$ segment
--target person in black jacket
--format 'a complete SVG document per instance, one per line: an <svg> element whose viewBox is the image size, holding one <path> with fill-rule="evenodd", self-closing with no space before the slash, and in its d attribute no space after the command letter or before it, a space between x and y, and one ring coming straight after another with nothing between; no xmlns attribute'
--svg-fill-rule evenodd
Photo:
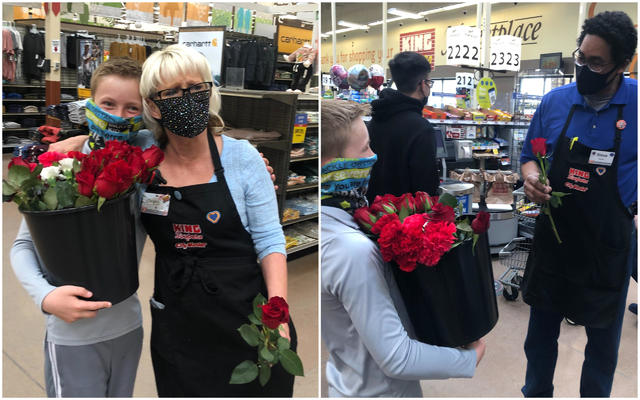
<svg viewBox="0 0 640 400"><path fill-rule="evenodd" d="M426 58L416 52L400 52L389 62L392 78L399 90L387 88L380 93L380 98L372 102L372 119L368 126L372 149L378 156L378 161L373 167L367 195L368 201L372 202L376 195L391 194L398 196L404 193L422 191L436 196L439 180L435 154L436 152L434 130L427 120L422 117L422 111L429 95L432 82L429 78L431 67Z"/></svg>

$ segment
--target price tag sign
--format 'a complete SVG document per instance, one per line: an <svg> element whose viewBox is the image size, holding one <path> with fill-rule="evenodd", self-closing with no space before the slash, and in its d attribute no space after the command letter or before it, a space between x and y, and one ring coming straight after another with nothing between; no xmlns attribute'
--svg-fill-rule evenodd
<svg viewBox="0 0 640 400"><path fill-rule="evenodd" d="M333 83L333 82L330 75L328 74L322 74L322 85L329 86L335 86Z"/></svg>
<svg viewBox="0 0 640 400"><path fill-rule="evenodd" d="M459 108L470 108L471 104L471 93L475 84L475 79L473 73L456 73L456 106Z"/></svg>
<svg viewBox="0 0 640 400"><path fill-rule="evenodd" d="M307 113L300 113L295 115L294 128L292 142L294 144L304 143L307 128L308 118Z"/></svg>
<svg viewBox="0 0 640 400"><path fill-rule="evenodd" d="M479 80L476 89L476 97L478 104L481 108L490 109L491 105L495 103L496 99L496 86L494 81L491 78L485 77Z"/></svg>
<svg viewBox="0 0 640 400"><path fill-rule="evenodd" d="M490 48L491 52L490 57L490 64L489 68L492 70L500 70L519 71L521 64L521 55L522 39L515 36L504 35L491 37L491 44Z"/></svg>
<svg viewBox="0 0 640 400"><path fill-rule="evenodd" d="M447 29L446 40L447 47L446 56L446 65L457 65L480 66L481 31L479 28L464 26L455 26Z"/></svg>

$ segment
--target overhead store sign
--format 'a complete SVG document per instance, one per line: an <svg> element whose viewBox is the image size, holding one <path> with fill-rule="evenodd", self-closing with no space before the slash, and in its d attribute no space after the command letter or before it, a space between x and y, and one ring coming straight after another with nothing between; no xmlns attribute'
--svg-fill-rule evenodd
<svg viewBox="0 0 640 400"><path fill-rule="evenodd" d="M504 36L496 36L491 38L491 42L490 63L489 68L493 70L498 70L519 71L521 66L522 39L515 36L502 35Z"/></svg>
<svg viewBox="0 0 640 400"><path fill-rule="evenodd" d="M436 45L435 40L435 28L431 29L423 30L417 32L401 33L400 36L400 52L407 51L414 51L426 57L434 71L435 67L435 49Z"/></svg>
<svg viewBox="0 0 640 400"><path fill-rule="evenodd" d="M278 34L277 49L279 53L292 53L296 50L304 45L304 43L312 44L312 39L313 31L309 29L304 29L282 25L278 25Z"/></svg>
<svg viewBox="0 0 640 400"><path fill-rule="evenodd" d="M211 11L212 15L211 26L221 26L232 27L233 11L233 4L215 3Z"/></svg>
<svg viewBox="0 0 640 400"><path fill-rule="evenodd" d="M179 31L179 44L181 44L192 48L201 53L206 57L210 64L213 76L219 81L220 81L222 59L222 54L224 31L218 30L213 30L209 31L193 31L195 32L183 31Z"/></svg>
<svg viewBox="0 0 640 400"><path fill-rule="evenodd" d="M456 26L447 28L446 37L446 65L464 65L477 67L480 66L481 32L480 28L464 26Z"/></svg>
<svg viewBox="0 0 640 400"><path fill-rule="evenodd" d="M184 8L184 3L166 2L159 2L159 23L161 24L173 26L175 27L180 26L183 20Z"/></svg>

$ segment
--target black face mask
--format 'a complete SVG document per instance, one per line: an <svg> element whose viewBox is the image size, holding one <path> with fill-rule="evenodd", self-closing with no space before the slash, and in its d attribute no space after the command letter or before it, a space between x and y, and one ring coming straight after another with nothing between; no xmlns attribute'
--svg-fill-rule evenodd
<svg viewBox="0 0 640 400"><path fill-rule="evenodd" d="M209 117L209 107L210 91L198 92L200 93L191 94L187 93L180 97L161 100L152 100L158 107L161 114L161 118L157 120L161 125L177 135L189 138L194 138L200 134L207 128Z"/></svg>
<svg viewBox="0 0 640 400"><path fill-rule="evenodd" d="M586 65L582 66L576 65L576 80L578 92L582 95L592 95L602 90L610 83L609 76L615 72L615 68L610 72L606 74L601 74L591 71Z"/></svg>

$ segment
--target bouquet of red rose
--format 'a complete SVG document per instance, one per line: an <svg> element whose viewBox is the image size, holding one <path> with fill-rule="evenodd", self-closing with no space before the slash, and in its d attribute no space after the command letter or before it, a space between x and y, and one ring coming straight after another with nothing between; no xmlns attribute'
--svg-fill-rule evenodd
<svg viewBox="0 0 640 400"><path fill-rule="evenodd" d="M480 234L486 232L489 227L489 213L480 212L470 225L468 218L462 215L462 206L453 195L447 194L432 197L422 191L414 194L406 193L399 197L391 195L377 196L370 207L362 207L354 212L354 218L365 232L376 239L385 262L395 261L401 270L408 272L414 271L418 263L428 266L435 266L443 255L467 240L473 240L474 248Z"/></svg>
<svg viewBox="0 0 640 400"><path fill-rule="evenodd" d="M258 348L258 363L246 360L237 365L232 373L229 384L243 384L248 383L258 378L261 386L266 386L271 376L271 367L279 362L288 373L297 376L303 376L304 374L302 362L296 353L290 349L290 341L280 335L279 325L289 323L289 311L287 302L281 297L275 296L270 298L268 303L262 294L258 294L253 302L253 313L247 317L252 324L244 324L238 328L240 335L250 346Z"/></svg>
<svg viewBox="0 0 640 400"><path fill-rule="evenodd" d="M539 182L546 186L548 182L547 173L549 169L549 162L546 150L546 139L544 138L531 139L532 151L536 156L541 169L541 173L539 177ZM551 207L556 208L560 207L562 204L562 197L569 195L571 193L566 193L554 191L550 195L550 200L542 205L541 211L549 217L552 229L559 244L563 243L562 242L556 228L551 212Z"/></svg>
<svg viewBox="0 0 640 400"><path fill-rule="evenodd" d="M154 172L165 156L158 147L153 146L144 151L123 141L108 141L104 149L95 150L88 154L72 151L66 154L51 152L42 153L38 158L39 163L30 163L19 157L14 157L9 164L8 178L3 181L3 200L17 202L21 211L42 211L81 207L96 204L99 211L106 200L113 199L131 190L136 183L147 183L152 179Z"/></svg>

